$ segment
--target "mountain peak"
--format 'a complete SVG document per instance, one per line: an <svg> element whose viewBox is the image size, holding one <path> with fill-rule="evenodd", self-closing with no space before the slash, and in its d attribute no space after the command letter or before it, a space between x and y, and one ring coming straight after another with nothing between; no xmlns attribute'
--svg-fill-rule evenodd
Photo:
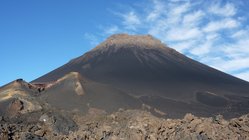
<svg viewBox="0 0 249 140"><path fill-rule="evenodd" d="M118 39L135 39L133 38L139 39L143 39L141 38L146 39L154 39L154 40L156 39L152 36L148 34L146 35L131 35L123 33L119 33L121 34L114 34L107 38L107 39L111 40Z"/></svg>
<svg viewBox="0 0 249 140"><path fill-rule="evenodd" d="M167 46L164 44L159 40L150 35L137 35L119 34L114 34L108 38L103 42L97 46L94 50L96 50L106 48L106 49L111 47L114 48L129 48L133 47L140 48L150 49L157 48L164 48Z"/></svg>
<svg viewBox="0 0 249 140"><path fill-rule="evenodd" d="M166 112L166 117L182 117L189 112L201 116L212 116L216 114L220 114L228 118L234 117L248 112L249 108L249 99L248 95L249 91L249 84L246 82L221 72L195 61L168 47L158 40L149 35L138 35L116 34L108 38L94 49L73 60L59 68L36 80L33 82L48 82L57 80L56 85L46 89L45 96L48 103L55 107L63 108L69 110L78 109L85 113L91 108L96 108L108 112L112 112L122 108L127 109L148 109L150 112L162 115Z"/></svg>

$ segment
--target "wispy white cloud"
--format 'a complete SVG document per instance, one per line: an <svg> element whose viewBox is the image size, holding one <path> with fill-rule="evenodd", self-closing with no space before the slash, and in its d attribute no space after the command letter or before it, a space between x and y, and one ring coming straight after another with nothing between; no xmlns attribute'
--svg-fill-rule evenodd
<svg viewBox="0 0 249 140"><path fill-rule="evenodd" d="M193 54L199 56L200 55L204 55L210 52L210 47L211 49L212 45L210 42L205 42L207 43L202 44L197 47L196 47L190 51L192 55Z"/></svg>
<svg viewBox="0 0 249 140"><path fill-rule="evenodd" d="M239 26L239 22L237 20L230 18L225 18L227 19L223 19L218 21L212 21L208 23L206 27L204 27L203 31L207 32L211 32L218 31L224 29L230 29L235 28Z"/></svg>
<svg viewBox="0 0 249 140"><path fill-rule="evenodd" d="M233 16L235 15L237 10L233 4L231 3L227 3L224 5L220 3L216 3L210 6L212 7L209 8L209 12L217 15L229 17L227 16Z"/></svg>
<svg viewBox="0 0 249 140"><path fill-rule="evenodd" d="M237 73L244 69L249 69L249 46L248 48L249 40L249 27L245 27L249 18L247 15L247 11L242 11L237 3L232 1L219 1L207 2L204 0L197 1L187 0L145 0L142 2L147 2L147 6L143 6L143 8L132 5L128 6L127 10L121 12L117 10L117 14L113 15L118 17L121 21L116 24L111 23L112 26L108 26L101 31L106 35L109 35L114 33L121 32L140 34L148 33L156 37L165 43L179 51L193 57L197 60L223 71L228 72L231 74L245 78L248 74ZM97 42L95 36L87 35L93 42Z"/></svg>
<svg viewBox="0 0 249 140"><path fill-rule="evenodd" d="M175 49L182 53L183 53L187 50L189 50L189 49L194 47L196 43L196 41L194 40L190 40L186 41L183 41L171 44L173 45ZM170 46L172 45L170 44L169 44Z"/></svg>
<svg viewBox="0 0 249 140"><path fill-rule="evenodd" d="M169 41L179 41L193 39L200 37L202 35L201 31L197 28L187 28L180 27L176 28L172 28L168 30L170 31L167 31L166 38Z"/></svg>
<svg viewBox="0 0 249 140"><path fill-rule="evenodd" d="M88 40L91 45L94 46L98 45L99 41L98 37L96 35L88 33L85 33L84 35L84 39Z"/></svg>
<svg viewBox="0 0 249 140"><path fill-rule="evenodd" d="M170 0L168 1L175 2L181 2L186 1L184 2L189 2L189 0Z"/></svg>
<svg viewBox="0 0 249 140"><path fill-rule="evenodd" d="M236 74L235 75L235 76L245 80L248 81L249 81L249 70L247 71Z"/></svg>
<svg viewBox="0 0 249 140"><path fill-rule="evenodd" d="M204 36L206 37L201 37L201 40L198 41L202 41L197 44L194 45L196 45L193 49L189 50L190 53L197 56L202 56L207 54L211 52L213 49L215 42L219 38L219 34L217 33L211 33L213 34L208 34Z"/></svg>
<svg viewBox="0 0 249 140"><path fill-rule="evenodd" d="M185 15L184 14L183 23L185 25L191 26L195 26L197 25L203 20L200 20L204 17L205 13L203 11L199 10Z"/></svg>
<svg viewBox="0 0 249 140"><path fill-rule="evenodd" d="M118 33L120 30L118 26L116 25L112 25L114 26L106 27L104 30L104 34L110 35Z"/></svg>
<svg viewBox="0 0 249 140"><path fill-rule="evenodd" d="M219 39L220 35L219 33L213 33L209 34L206 34L205 38L206 40L206 42L212 42L218 39Z"/></svg>
<svg viewBox="0 0 249 140"><path fill-rule="evenodd" d="M151 12L150 10L146 18L146 20L152 22L150 21L154 21L158 19L164 12L166 7L165 6L160 0L152 0L153 4L153 8Z"/></svg>
<svg viewBox="0 0 249 140"><path fill-rule="evenodd" d="M245 29L241 29L239 30L234 32L231 36L232 38L239 39L243 39L249 37L248 34L249 36L249 31Z"/></svg>
<svg viewBox="0 0 249 140"><path fill-rule="evenodd" d="M188 3L185 3L181 5L173 5L173 4L168 8L172 8L170 12L170 16L171 15L179 16L190 10L190 3L186 2Z"/></svg>
<svg viewBox="0 0 249 140"><path fill-rule="evenodd" d="M249 46L248 48L249 42L249 36L246 38L238 39L235 43L229 44L227 44L227 45L223 47L223 51L224 53L232 58L236 58L241 57L249 56Z"/></svg>
<svg viewBox="0 0 249 140"><path fill-rule="evenodd" d="M179 24L181 22L183 14L184 14L190 10L190 4L186 2L186 3L180 5L176 4L169 4L167 7L167 11L168 9L167 13L166 18L167 16L167 23L170 24L174 25L175 24Z"/></svg>
<svg viewBox="0 0 249 140"><path fill-rule="evenodd" d="M237 74L236 73L236 72L242 70L240 69L245 69L249 68L248 63L249 65L249 57L244 57L246 58L229 59L228 60L222 59L220 59L212 64L214 67L226 72L233 73Z"/></svg>
<svg viewBox="0 0 249 140"><path fill-rule="evenodd" d="M141 24L141 22L139 18L135 12L131 11L130 12L123 14L122 15L123 19L123 23L125 26L125 28L133 30L136 30L137 26Z"/></svg>

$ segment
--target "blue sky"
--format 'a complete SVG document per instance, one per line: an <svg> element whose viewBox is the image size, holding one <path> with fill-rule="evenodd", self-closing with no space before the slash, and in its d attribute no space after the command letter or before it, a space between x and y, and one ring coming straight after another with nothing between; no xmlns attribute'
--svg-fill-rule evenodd
<svg viewBox="0 0 249 140"><path fill-rule="evenodd" d="M0 0L0 85L5 84L15 79L20 78L30 81L64 64L73 58L81 55L92 48L112 34L117 33L142 34L150 34L161 40L169 46L194 59L213 67L233 75L249 81L249 1L245 0L241 1L235 0L213 0L211 1L201 0L122 0L118 1L114 0L55 0Z"/></svg>

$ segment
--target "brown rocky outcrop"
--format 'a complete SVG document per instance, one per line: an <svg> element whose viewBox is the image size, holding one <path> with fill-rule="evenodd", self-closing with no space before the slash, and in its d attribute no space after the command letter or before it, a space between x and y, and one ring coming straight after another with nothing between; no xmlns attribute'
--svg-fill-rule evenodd
<svg viewBox="0 0 249 140"><path fill-rule="evenodd" d="M83 116L78 114L74 114L71 121L68 117L63 116L63 114L58 115L53 113L48 115L41 114L40 121L32 124L25 122L20 124L5 122L1 121L0 130L0 139L3 139L7 137L10 139L20 139L18 138L27 139L59 139L64 140L64 139L87 140L117 140L121 139L148 140L159 140L163 139L176 140L215 140L219 139L228 140L234 140L236 139L245 140L249 139L249 115L245 115L240 117L229 120L225 120L220 116L207 118L197 117L191 114L187 114L183 119L165 119L156 117L145 111L133 110L121 110L110 115L104 114L100 114L97 116L87 115ZM52 119L48 122L43 122L44 119Z"/></svg>

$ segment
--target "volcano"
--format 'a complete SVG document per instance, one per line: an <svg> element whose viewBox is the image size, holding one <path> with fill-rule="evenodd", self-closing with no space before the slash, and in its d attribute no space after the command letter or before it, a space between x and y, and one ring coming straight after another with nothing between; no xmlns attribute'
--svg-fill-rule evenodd
<svg viewBox="0 0 249 140"><path fill-rule="evenodd" d="M0 88L0 139L100 139L196 139L249 139L249 83L200 63L187 57L164 44L160 41L149 35L137 35L117 34L110 37L105 41L90 51L47 74L29 83L22 79L18 79L5 85Z"/></svg>
<svg viewBox="0 0 249 140"><path fill-rule="evenodd" d="M40 110L43 108L79 112L83 114L100 113L112 113L122 109L135 109L148 111L157 116L175 118L181 118L187 113L191 113L198 116L210 117L220 114L227 118L237 117L249 112L249 83L200 63L187 57L164 44L159 40L149 35L137 35L117 34L111 36L105 41L90 51L53 71L29 83L21 79L15 81L0 88L0 115L14 115Z"/></svg>
<svg viewBox="0 0 249 140"><path fill-rule="evenodd" d="M156 115L160 115L177 118L184 116L188 112L201 116L211 116L221 114L228 118L238 116L249 112L249 83L191 59L164 44L160 41L149 35L137 35L117 34L111 36L105 41L100 44L90 51L53 71L33 81L32 83L57 83L45 90L44 96L45 100L56 107L64 109L78 109L85 113L90 108L96 108L108 112L112 112L121 108L142 109L146 109ZM75 88L79 87L81 94L77 94ZM54 82L67 75L61 82Z"/></svg>

